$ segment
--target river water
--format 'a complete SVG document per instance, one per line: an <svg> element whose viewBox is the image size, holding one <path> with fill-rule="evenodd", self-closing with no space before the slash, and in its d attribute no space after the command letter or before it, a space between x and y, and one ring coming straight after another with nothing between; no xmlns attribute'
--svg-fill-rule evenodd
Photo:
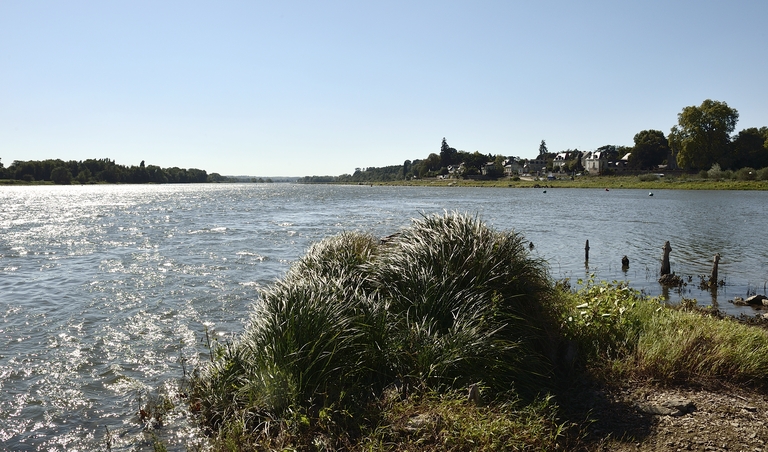
<svg viewBox="0 0 768 452"><path fill-rule="evenodd" d="M765 293L768 282L768 236L765 232L768 192L672 191L608 190L380 187L271 184L206 184L146 186L58 186L0 187L0 450L152 450L152 438L159 438L172 450L196 450L200 442L183 412L168 412L162 425L148 430L137 413L162 394L172 394L177 381L208 356L207 340L226 340L243 329L259 288L278 278L312 243L344 230L358 230L385 237L421 215L455 210L476 215L495 229L516 229L534 244L533 254L548 260L553 278L577 280L595 274L598 279L623 280L651 295L664 295L674 303L682 297L695 298L703 305L715 304L731 313L755 313L749 308L736 308L726 300L753 293ZM666 293L656 281L665 240L672 242L671 270L693 277L693 284ZM720 276L727 284L715 293L696 289L699 274L709 274L713 254L721 253ZM590 261L584 265L584 241L590 244ZM629 271L621 271L621 257L630 258Z"/></svg>

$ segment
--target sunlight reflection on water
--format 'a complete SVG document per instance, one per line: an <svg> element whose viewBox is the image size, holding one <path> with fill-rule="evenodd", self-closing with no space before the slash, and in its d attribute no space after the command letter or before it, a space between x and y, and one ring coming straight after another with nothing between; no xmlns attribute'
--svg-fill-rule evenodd
<svg viewBox="0 0 768 452"><path fill-rule="evenodd" d="M424 213L454 210L475 214L495 228L520 230L535 246L533 254L548 260L553 278L582 278L596 271L600 279L628 279L632 285L654 295L663 293L656 280L663 241L672 241L672 269L683 275L708 274L714 252L722 255L720 274L728 283L717 295L720 307L740 312L723 300L752 291L764 292L768 274L765 261L768 239L753 217L768 205L768 192L693 192L657 191L652 199L638 190L560 190L468 189L396 187L303 186L274 184L208 185L23 187L0 187L0 440L6 449L90 450L104 448L109 432L112 450L138 450L148 443L138 413L141 404L163 391L170 393L172 383L208 356L204 340L206 328L222 341L242 330L258 289L273 282L315 241L343 230L361 230L381 236L389 235ZM172 450L185 450L194 430L182 412L171 413L159 435ZM713 302L712 295L689 286L669 297L697 297L705 305ZM590 262L584 267L584 241L590 240ZM630 258L630 269L624 274L619 261L624 254Z"/></svg>

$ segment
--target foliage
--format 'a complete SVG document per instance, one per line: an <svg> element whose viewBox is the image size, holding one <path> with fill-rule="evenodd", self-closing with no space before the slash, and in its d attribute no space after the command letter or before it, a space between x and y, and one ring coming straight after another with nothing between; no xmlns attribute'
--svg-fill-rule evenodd
<svg viewBox="0 0 768 452"><path fill-rule="evenodd" d="M670 151L667 139L661 131L655 130L645 130L638 133L634 136L634 147L631 152L629 159L629 165L634 168L643 169L652 169L661 164L669 155Z"/></svg>
<svg viewBox="0 0 768 452"><path fill-rule="evenodd" d="M752 167L757 168L768 167L768 127L763 127L760 129L754 128L750 128L740 131L731 144L729 152L722 160L723 166L734 170L745 167Z"/></svg>
<svg viewBox="0 0 768 452"><path fill-rule="evenodd" d="M527 405L516 400L488 406L478 406L467 401L466 394L453 391L443 394L431 392L424 395L414 395L404 398L393 390L382 402L382 418L371 430L360 444L362 450L419 451L452 450L492 451L505 450L555 450L563 447L566 438L564 434L568 426L557 419L557 407L551 398L543 398Z"/></svg>
<svg viewBox="0 0 768 452"><path fill-rule="evenodd" d="M674 308L661 304L659 300L645 297L621 283L606 283L596 284L591 280L575 293L562 293L560 310L563 338L573 341L578 348L580 363L609 378L612 373L639 378L645 378L668 384L697 382L704 383L714 380L733 382L761 381L768 382L768 331L742 324L732 319L721 319L707 315L709 311L697 309L695 299Z"/></svg>
<svg viewBox="0 0 768 452"><path fill-rule="evenodd" d="M658 301L646 299L638 292L619 282L597 284L591 279L585 282L580 280L576 283L583 286L574 294L562 293L560 299L564 304L560 310L562 331L564 338L574 341L578 344L583 363L592 362L596 359L607 360L622 358L633 352L644 321L653 312L660 307Z"/></svg>
<svg viewBox="0 0 768 452"><path fill-rule="evenodd" d="M117 164L111 159L90 159L83 161L63 161L59 159L51 159L39 161L14 161L4 174L11 179L31 181L52 181L58 184L69 184L73 179L80 183L202 183L208 181L208 176L205 170L193 169L169 168L163 169L154 165L126 166Z"/></svg>
<svg viewBox="0 0 768 452"><path fill-rule="evenodd" d="M655 181L659 180L659 176L655 174L642 174L638 176L638 180L645 182Z"/></svg>
<svg viewBox="0 0 768 452"><path fill-rule="evenodd" d="M382 245L365 234L347 233L319 242L284 277L263 292L247 329L237 341L219 348L216 360L200 372L194 383L200 414L211 431L227 430L241 424L241 430L272 438L298 424L290 420L301 418L302 431L355 432L367 407L383 394L386 387L399 386L406 392L459 390L473 384L484 386L489 397L498 397L513 390L532 396L541 391L550 371L547 355L554 323L544 305L552 291L542 261L531 258L523 237L513 232L495 232L473 217L449 213L421 218ZM331 418L321 420L323 411Z"/></svg>
<svg viewBox="0 0 768 452"><path fill-rule="evenodd" d="M546 145L545 140L542 140L539 147L539 156L545 155L549 153L548 149Z"/></svg>
<svg viewBox="0 0 768 452"><path fill-rule="evenodd" d="M639 375L666 383L698 381L704 382L714 379L731 382L755 381L765 383L768 376L768 331L742 324L730 319L721 319L683 310L665 309L648 318L638 339L636 355L631 363L633 371Z"/></svg>
<svg viewBox="0 0 768 452"><path fill-rule="evenodd" d="M440 157L441 162L441 166L446 168L451 165L457 165L463 162L459 158L458 150L449 146L445 138L443 138L441 146Z"/></svg>
<svg viewBox="0 0 768 452"><path fill-rule="evenodd" d="M72 175L70 171L67 167L63 166L58 166L51 171L50 179L57 184L70 184L72 179Z"/></svg>
<svg viewBox="0 0 768 452"><path fill-rule="evenodd" d="M682 168L690 168L696 170L705 169L718 162L727 153L730 142L730 135L733 131L739 116L737 110L731 108L724 102L707 99L699 106L687 106L678 116L678 124L671 129L669 140L670 144L677 152L677 164Z"/></svg>

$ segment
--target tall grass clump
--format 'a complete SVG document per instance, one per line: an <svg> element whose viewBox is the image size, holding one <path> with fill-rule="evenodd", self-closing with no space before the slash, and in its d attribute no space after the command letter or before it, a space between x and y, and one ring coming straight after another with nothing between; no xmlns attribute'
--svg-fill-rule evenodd
<svg viewBox="0 0 768 452"><path fill-rule="evenodd" d="M544 358L549 344L548 330L549 326L544 303L552 294L544 263L530 256L526 240L518 233L493 231L475 217L447 213L422 218L401 233L382 251L379 259L370 264L380 295L389 302L388 310L393 326L393 346L398 352L391 355L397 379L417 381L433 389L481 383L498 392L513 389L534 391L541 389L549 365Z"/></svg>
<svg viewBox="0 0 768 452"><path fill-rule="evenodd" d="M383 244L367 234L344 233L318 243L290 268L285 277L263 290L244 333L233 343L217 348L213 362L197 371L193 407L200 413L203 426L225 443L239 444L257 437L260 443L280 448L297 443L319 442L339 448L376 417L376 403L386 391L394 389L404 396L430 392L466 391L469 385L482 389L486 401L515 392L533 395L544 387L551 368L547 359L554 322L546 305L553 293L543 261L531 257L525 240L518 233L494 231L473 216L449 213L422 217Z"/></svg>
<svg viewBox="0 0 768 452"><path fill-rule="evenodd" d="M731 382L754 382L764 386L768 381L768 331L740 323L731 319L720 319L682 310L665 309L650 318L639 337L633 366L638 375L666 383L726 381Z"/></svg>

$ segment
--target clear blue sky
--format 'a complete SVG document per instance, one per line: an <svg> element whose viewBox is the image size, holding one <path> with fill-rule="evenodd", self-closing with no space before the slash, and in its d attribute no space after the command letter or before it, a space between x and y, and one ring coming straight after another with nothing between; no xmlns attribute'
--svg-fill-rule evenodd
<svg viewBox="0 0 768 452"><path fill-rule="evenodd" d="M0 158L7 167L14 160L110 158L123 165L151 164L203 169L227 175L293 176L350 174L357 167L394 165L439 151L442 138L459 150L533 158L543 138L552 152L573 148L589 151L605 144L632 145L636 132L655 128L667 134L683 108L710 99L726 102L740 113L737 130L768 125L768 2L763 0L527 1L303 1L48 1L0 0Z"/></svg>

